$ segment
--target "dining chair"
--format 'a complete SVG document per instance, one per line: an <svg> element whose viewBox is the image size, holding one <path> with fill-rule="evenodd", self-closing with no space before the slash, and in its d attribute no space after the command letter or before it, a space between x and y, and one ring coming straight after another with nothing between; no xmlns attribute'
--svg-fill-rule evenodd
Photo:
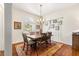
<svg viewBox="0 0 79 59"><path fill-rule="evenodd" d="M45 33L42 33L42 37L37 41L38 46L40 46L44 44L45 44L47 48L47 38Z"/></svg>
<svg viewBox="0 0 79 59"><path fill-rule="evenodd" d="M45 36L44 40L45 40L47 44L50 36L49 33L42 33L40 34Z"/></svg>
<svg viewBox="0 0 79 59"><path fill-rule="evenodd" d="M24 42L23 51L27 45L27 49L26 54L29 50L29 45L31 50L34 45L36 43L29 38L28 39L25 33L22 33L23 38ZM31 51L30 56L32 52L33 51Z"/></svg>
<svg viewBox="0 0 79 59"><path fill-rule="evenodd" d="M47 32L47 38L49 43L51 43L51 40L52 32Z"/></svg>

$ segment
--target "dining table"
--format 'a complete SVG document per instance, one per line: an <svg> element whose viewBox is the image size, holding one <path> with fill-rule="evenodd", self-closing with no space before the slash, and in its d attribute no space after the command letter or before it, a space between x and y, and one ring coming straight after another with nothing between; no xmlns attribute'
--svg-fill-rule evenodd
<svg viewBox="0 0 79 59"><path fill-rule="evenodd" d="M31 35L27 35L27 37L34 41L36 41L42 37L42 35L38 35L35 34Z"/></svg>
<svg viewBox="0 0 79 59"><path fill-rule="evenodd" d="M29 38L33 41L35 42L35 43L33 48L37 51L37 41L41 39L42 37L42 35L38 35L35 34L31 35L27 35L27 38Z"/></svg>
<svg viewBox="0 0 79 59"><path fill-rule="evenodd" d="M27 38L29 38L36 43L33 45L34 52L35 50L37 53L38 56L38 51L37 47L38 49L37 45L37 41L41 39L42 37L42 35L40 35L36 34L38 35L34 34L32 35L27 35Z"/></svg>
<svg viewBox="0 0 79 59"><path fill-rule="evenodd" d="M31 34L33 35L28 34L27 37L28 38L32 39L31 40L35 42L35 45L34 43L33 47L36 52L38 49L38 42L41 38L42 40L43 34ZM51 39L50 40L51 42ZM38 54L38 53L37 52L37 54Z"/></svg>

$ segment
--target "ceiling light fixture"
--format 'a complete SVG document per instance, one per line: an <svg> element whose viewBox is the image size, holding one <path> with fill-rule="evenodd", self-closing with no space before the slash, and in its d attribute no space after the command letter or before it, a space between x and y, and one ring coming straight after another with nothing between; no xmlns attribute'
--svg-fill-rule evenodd
<svg viewBox="0 0 79 59"><path fill-rule="evenodd" d="M44 21L42 14L42 6L44 5L40 5L40 19L39 20L42 24Z"/></svg>
<svg viewBox="0 0 79 59"><path fill-rule="evenodd" d="M44 19L42 15L42 6L44 5L40 5L40 17L39 15L40 19L39 17L40 27L40 33L44 32L43 31L43 27Z"/></svg>

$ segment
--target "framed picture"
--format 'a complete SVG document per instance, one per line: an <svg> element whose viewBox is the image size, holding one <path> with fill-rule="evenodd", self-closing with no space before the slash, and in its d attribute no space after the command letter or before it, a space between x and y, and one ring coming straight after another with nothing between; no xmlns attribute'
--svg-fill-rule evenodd
<svg viewBox="0 0 79 59"><path fill-rule="evenodd" d="M14 29L21 29L21 22L18 22L14 21Z"/></svg>
<svg viewBox="0 0 79 59"><path fill-rule="evenodd" d="M55 19L54 18L53 23L57 23L57 19Z"/></svg>
<svg viewBox="0 0 79 59"><path fill-rule="evenodd" d="M48 27L50 28L54 28L55 26L56 25L52 24Z"/></svg>
<svg viewBox="0 0 79 59"><path fill-rule="evenodd" d="M62 25L62 20L58 21L58 24L61 25Z"/></svg>
<svg viewBox="0 0 79 59"><path fill-rule="evenodd" d="M49 20L49 24L53 24L53 20Z"/></svg>
<svg viewBox="0 0 79 59"><path fill-rule="evenodd" d="M32 30L32 25L30 24L24 24L24 30L31 32Z"/></svg>
<svg viewBox="0 0 79 59"><path fill-rule="evenodd" d="M60 29L58 25L57 27L56 25L55 30L59 30Z"/></svg>
<svg viewBox="0 0 79 59"><path fill-rule="evenodd" d="M50 24L53 24L53 20L52 19Z"/></svg>

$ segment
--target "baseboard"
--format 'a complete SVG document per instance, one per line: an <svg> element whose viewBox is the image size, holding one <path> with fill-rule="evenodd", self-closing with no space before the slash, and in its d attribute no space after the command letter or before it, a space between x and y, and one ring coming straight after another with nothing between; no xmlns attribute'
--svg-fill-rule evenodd
<svg viewBox="0 0 79 59"><path fill-rule="evenodd" d="M61 41L56 41L54 42L59 42L65 45L71 46L72 48L72 45L66 43Z"/></svg>
<svg viewBox="0 0 79 59"><path fill-rule="evenodd" d="M24 43L22 42L18 42L16 43L12 43L12 45L16 45Z"/></svg>
<svg viewBox="0 0 79 59"><path fill-rule="evenodd" d="M72 45L67 44L63 42L61 42L62 44L67 45L72 47Z"/></svg>

